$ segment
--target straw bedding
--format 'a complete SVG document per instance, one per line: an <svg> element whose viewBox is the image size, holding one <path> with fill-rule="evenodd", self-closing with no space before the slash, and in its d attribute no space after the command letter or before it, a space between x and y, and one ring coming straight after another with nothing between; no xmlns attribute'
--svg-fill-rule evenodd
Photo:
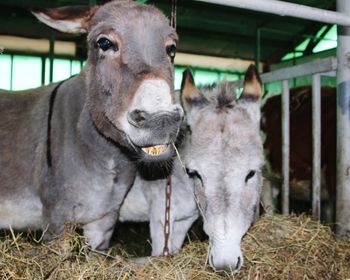
<svg viewBox="0 0 350 280"><path fill-rule="evenodd" d="M120 244L114 244L109 252L109 257L88 251L81 236L68 229L60 240L49 243L43 243L37 240L34 234L15 233L10 231L0 237L0 279L145 279L196 279L200 280L213 279L305 279L350 279L350 243L336 239L329 227L325 226L313 221L305 215L298 216L264 215L249 231L243 242L243 248L245 259L244 265L240 272L230 274L213 272L207 263L208 246L207 242L191 241L185 245L181 252L170 258L149 258L147 265L140 265L131 260Z"/></svg>

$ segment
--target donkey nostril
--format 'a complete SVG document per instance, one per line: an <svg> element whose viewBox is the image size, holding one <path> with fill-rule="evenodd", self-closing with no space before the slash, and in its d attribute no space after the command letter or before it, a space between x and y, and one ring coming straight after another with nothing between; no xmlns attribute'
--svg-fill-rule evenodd
<svg viewBox="0 0 350 280"><path fill-rule="evenodd" d="M147 113L144 111L138 110L137 109L133 110L130 114L130 119L137 124L139 124L145 121L147 117Z"/></svg>
<svg viewBox="0 0 350 280"><path fill-rule="evenodd" d="M235 270L238 270L240 268L241 262L241 257L238 257L238 260L236 265Z"/></svg>

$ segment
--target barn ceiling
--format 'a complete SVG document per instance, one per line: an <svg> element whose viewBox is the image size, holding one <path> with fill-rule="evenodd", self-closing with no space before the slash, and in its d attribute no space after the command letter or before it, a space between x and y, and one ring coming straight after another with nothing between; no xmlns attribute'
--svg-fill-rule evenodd
<svg viewBox="0 0 350 280"><path fill-rule="evenodd" d="M292 50L296 44L303 41L305 37L314 35L325 24L268 14L188 0L178 0L177 15L177 30L180 37L179 51L188 53L254 60L255 55L257 30L261 29L261 60L266 63L273 63L279 61L282 56ZM107 1L101 0L48 0L0 0L0 35L11 35L35 38L50 38L51 30L36 20L29 12L30 7L56 7L70 5L88 5L94 2L100 4ZM335 0L294 0L289 2L297 3L329 10L335 10ZM85 38L69 36L55 32L55 38L61 40L72 40L78 43L78 56L85 57ZM143 0L142 2L153 4L169 15L171 8L171 0ZM316 43L311 40L311 44Z"/></svg>

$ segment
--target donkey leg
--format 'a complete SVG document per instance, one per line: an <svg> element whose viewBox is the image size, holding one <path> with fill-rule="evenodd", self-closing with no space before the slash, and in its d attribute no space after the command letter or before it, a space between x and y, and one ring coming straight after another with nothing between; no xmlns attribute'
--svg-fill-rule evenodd
<svg viewBox="0 0 350 280"><path fill-rule="evenodd" d="M193 223L195 222L198 217L198 215L194 216L180 220L174 222L172 230L172 232L170 232L170 241L171 253L175 253L179 251L181 248L188 232Z"/></svg>
<svg viewBox="0 0 350 280"><path fill-rule="evenodd" d="M182 246L188 231L194 222L198 218L198 214L187 218L175 221L171 219L170 224L170 233L168 242L167 246L170 254L174 254L180 250ZM165 246L164 225L164 219L160 217L157 219L153 219L151 216L150 223L150 227L152 243L152 256L159 256L163 255L163 251Z"/></svg>
<svg viewBox="0 0 350 280"><path fill-rule="evenodd" d="M100 219L90 223L83 226L84 235L87 239L88 245L94 250L103 252L108 250L110 240L114 230L117 218L117 213L114 211L108 214Z"/></svg>
<svg viewBox="0 0 350 280"><path fill-rule="evenodd" d="M60 207L60 204L58 200L55 204L50 205L50 207L44 207L43 210L43 222L42 227L43 233L42 240L45 242L49 242L53 240L54 238L59 237L64 233L65 226L65 222L71 220L69 215Z"/></svg>
<svg viewBox="0 0 350 280"><path fill-rule="evenodd" d="M269 179L265 178L263 180L263 184L261 194L261 200L264 210L268 213L274 213L276 210L276 208L273 197L273 188L272 183Z"/></svg>
<svg viewBox="0 0 350 280"><path fill-rule="evenodd" d="M164 212L160 211L158 215L160 217L157 217L153 215L150 216L150 232L152 244L152 256L160 256L163 254L164 244L164 217L163 219Z"/></svg>

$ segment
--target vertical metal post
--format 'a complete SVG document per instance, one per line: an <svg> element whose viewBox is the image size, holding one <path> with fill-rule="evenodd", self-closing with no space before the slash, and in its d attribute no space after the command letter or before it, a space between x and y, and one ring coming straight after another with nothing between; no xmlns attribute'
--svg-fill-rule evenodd
<svg viewBox="0 0 350 280"><path fill-rule="evenodd" d="M10 91L14 90L13 89L13 73L14 75L13 71L14 73L13 68L14 68L13 65L14 58L12 57L15 55L11 54L10 57Z"/></svg>
<svg viewBox="0 0 350 280"><path fill-rule="evenodd" d="M321 174L321 91L320 74L314 74L312 77L312 129L313 145L312 150L313 154L312 169L312 217L316 220L320 220L320 210L321 204L320 200Z"/></svg>
<svg viewBox="0 0 350 280"><path fill-rule="evenodd" d="M283 89L281 99L281 107L282 129L282 214L289 214L289 169L290 141L290 128L289 97L289 89L288 80L282 80L282 87Z"/></svg>
<svg viewBox="0 0 350 280"><path fill-rule="evenodd" d="M68 75L72 76L72 71L73 65L72 67L73 61L73 59L70 59L70 73L69 71L70 74Z"/></svg>
<svg viewBox="0 0 350 280"><path fill-rule="evenodd" d="M42 56L41 59L41 66L42 64L41 71L41 85L43 86L45 83L46 66L46 65L45 61L46 62L45 56Z"/></svg>
<svg viewBox="0 0 350 280"><path fill-rule="evenodd" d="M255 59L255 65L258 70L259 71L260 71L259 66L260 66L261 54L261 29L259 28L257 28L256 33L256 42Z"/></svg>
<svg viewBox="0 0 350 280"><path fill-rule="evenodd" d="M54 31L51 31L50 37L49 48L49 59L50 63L49 76L49 83L52 83L53 81L53 74L54 68L53 70L54 64L54 52L55 36Z"/></svg>
<svg viewBox="0 0 350 280"><path fill-rule="evenodd" d="M338 40L337 55L338 59L337 82L337 177L337 189L336 212L336 230L339 235L342 236L350 235L350 28L346 27L338 26ZM350 18L350 0L337 0L337 10L349 16Z"/></svg>

